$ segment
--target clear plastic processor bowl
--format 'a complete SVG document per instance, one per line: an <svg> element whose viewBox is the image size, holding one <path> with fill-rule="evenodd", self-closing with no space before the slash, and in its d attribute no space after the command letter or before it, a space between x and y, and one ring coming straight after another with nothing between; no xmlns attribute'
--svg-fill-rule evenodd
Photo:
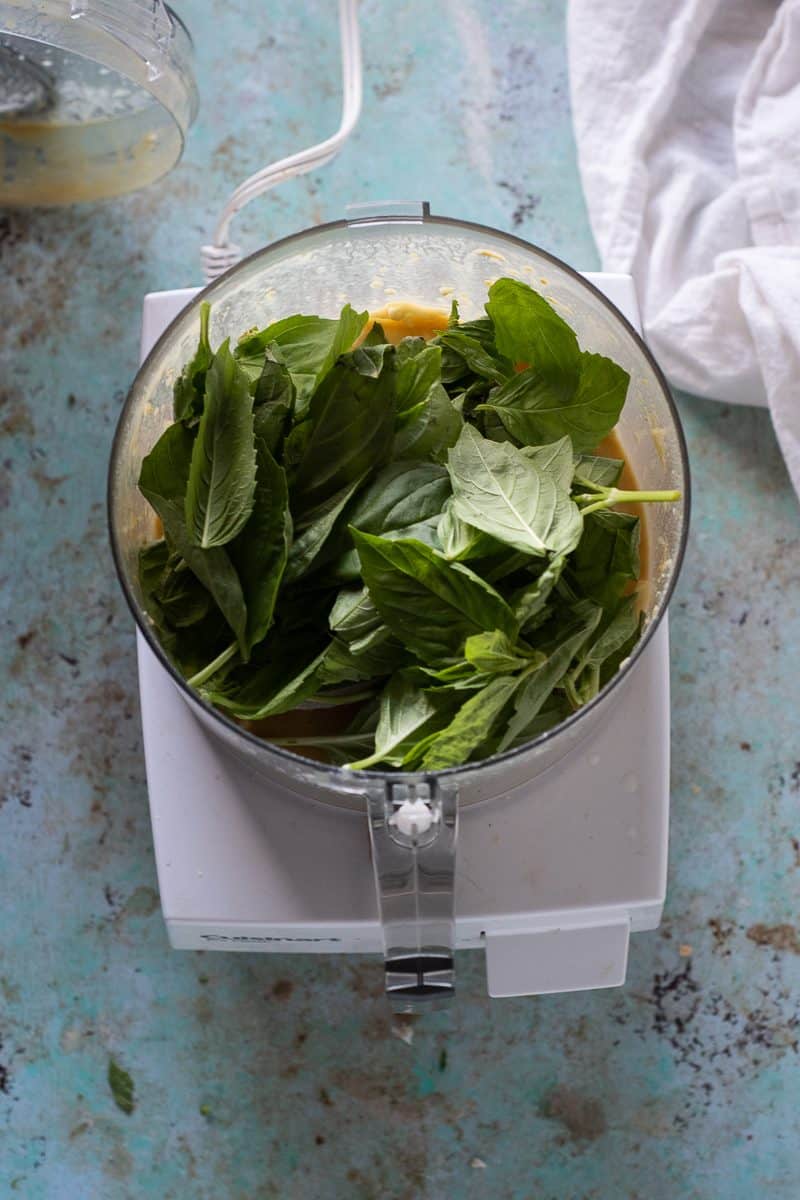
<svg viewBox="0 0 800 1200"><path fill-rule="evenodd" d="M0 206L62 205L111 197L145 186L168 172L181 158L186 134L198 108L191 38L177 15L161 0L0 0Z"/></svg>
<svg viewBox="0 0 800 1200"><path fill-rule="evenodd" d="M686 450L679 419L665 381L644 343L615 307L591 284L559 260L511 235L461 221L430 216L425 205L395 216L368 216L310 229L259 251L204 290L170 325L141 367L121 415L112 456L109 487L111 537L118 573L137 625L175 685L205 728L253 767L264 804L270 803L270 782L298 796L368 813L381 914L386 936L387 986L400 1006L452 991L453 873L459 807L497 799L521 783L530 782L530 804L536 804L536 777L574 748L605 717L613 692L626 686L666 609L681 565L688 525L689 476ZM299 311L335 317L346 300L358 309L376 309L395 297L448 309L452 298L457 298L463 320L481 312L490 282L502 275L516 276L541 291L576 330L582 349L610 356L630 372L630 389L618 432L634 474L651 489L680 489L682 501L648 507L647 627L632 656L595 699L558 726L518 748L477 763L433 773L353 772L322 764L262 741L198 699L162 651L143 606L137 575L137 550L152 538L153 514L137 487L140 464L172 417L172 385L197 343L200 299L210 301L212 343ZM404 832L403 822L390 821L408 799L424 799L432 818L428 829Z"/></svg>

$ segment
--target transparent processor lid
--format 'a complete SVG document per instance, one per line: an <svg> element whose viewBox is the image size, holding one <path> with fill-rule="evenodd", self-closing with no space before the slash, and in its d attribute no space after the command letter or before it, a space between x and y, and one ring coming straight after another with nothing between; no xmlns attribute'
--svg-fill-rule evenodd
<svg viewBox="0 0 800 1200"><path fill-rule="evenodd" d="M197 110L197 93L192 67L192 43L184 24L162 0L37 0L27 3L0 0L0 206L62 205L117 196L149 184L170 170L181 157L186 134Z"/></svg>

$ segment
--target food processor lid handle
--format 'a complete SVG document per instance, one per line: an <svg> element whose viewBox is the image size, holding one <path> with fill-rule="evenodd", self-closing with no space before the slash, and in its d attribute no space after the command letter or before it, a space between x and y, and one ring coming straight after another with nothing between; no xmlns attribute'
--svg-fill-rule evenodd
<svg viewBox="0 0 800 1200"><path fill-rule="evenodd" d="M356 126L362 106L362 64L356 0L339 0L339 16L342 64L343 102L341 121L337 132L322 142L272 163L252 175L237 187L228 200L217 223L212 243L201 248L201 261L206 281L211 282L237 263L242 256L240 248L229 241L231 220L249 202L282 182L324 166L336 156Z"/></svg>
<svg viewBox="0 0 800 1200"><path fill-rule="evenodd" d="M385 942L386 989L395 1012L415 1012L452 998L454 990L454 881L457 832L457 787L431 779L412 782L388 781L367 786L368 817L376 888Z"/></svg>

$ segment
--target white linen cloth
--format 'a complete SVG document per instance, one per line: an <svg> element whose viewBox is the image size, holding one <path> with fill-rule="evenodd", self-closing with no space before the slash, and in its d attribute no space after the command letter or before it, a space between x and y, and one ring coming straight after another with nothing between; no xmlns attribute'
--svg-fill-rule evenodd
<svg viewBox="0 0 800 1200"><path fill-rule="evenodd" d="M800 494L800 0L577 0L568 0L568 47L571 96L580 170L592 227L605 270L632 273L637 287L646 339L672 385L696 394L738 404L767 404L795 488Z"/></svg>

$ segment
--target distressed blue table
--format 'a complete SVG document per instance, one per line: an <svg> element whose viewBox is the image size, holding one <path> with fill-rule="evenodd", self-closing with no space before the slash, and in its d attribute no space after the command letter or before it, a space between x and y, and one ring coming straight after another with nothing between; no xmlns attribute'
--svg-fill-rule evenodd
<svg viewBox="0 0 800 1200"><path fill-rule="evenodd" d="M798 512L765 414L681 398L697 488L693 532L673 612L674 770L670 892L663 927L634 939L628 983L623 990L489 1003L480 956L463 956L457 1006L409 1030L390 1025L375 963L329 959L170 952L158 908L138 722L132 627L114 579L105 534L104 481L112 430L136 363L141 293L197 281L197 250L232 183L266 160L330 131L338 119L338 53L333 0L274 6L247 0L179 5L196 37L203 108L181 165L168 179L141 194L100 207L2 216L2 409L3 781L0 796L0 1196L37 1200L269 1200L442 1200L491 1196L497 1200L750 1200L755 1195L797 1200L800 937L796 922L800 855L797 645L800 641ZM569 119L562 8L558 0L488 3L363 0L366 107L356 136L333 167L283 188L248 211L235 232L248 247L339 214L351 198L428 198L435 210L514 230L584 268L597 265L579 188ZM136 1107L128 1116L116 1105L106 1078L111 1056L132 1076Z"/></svg>

